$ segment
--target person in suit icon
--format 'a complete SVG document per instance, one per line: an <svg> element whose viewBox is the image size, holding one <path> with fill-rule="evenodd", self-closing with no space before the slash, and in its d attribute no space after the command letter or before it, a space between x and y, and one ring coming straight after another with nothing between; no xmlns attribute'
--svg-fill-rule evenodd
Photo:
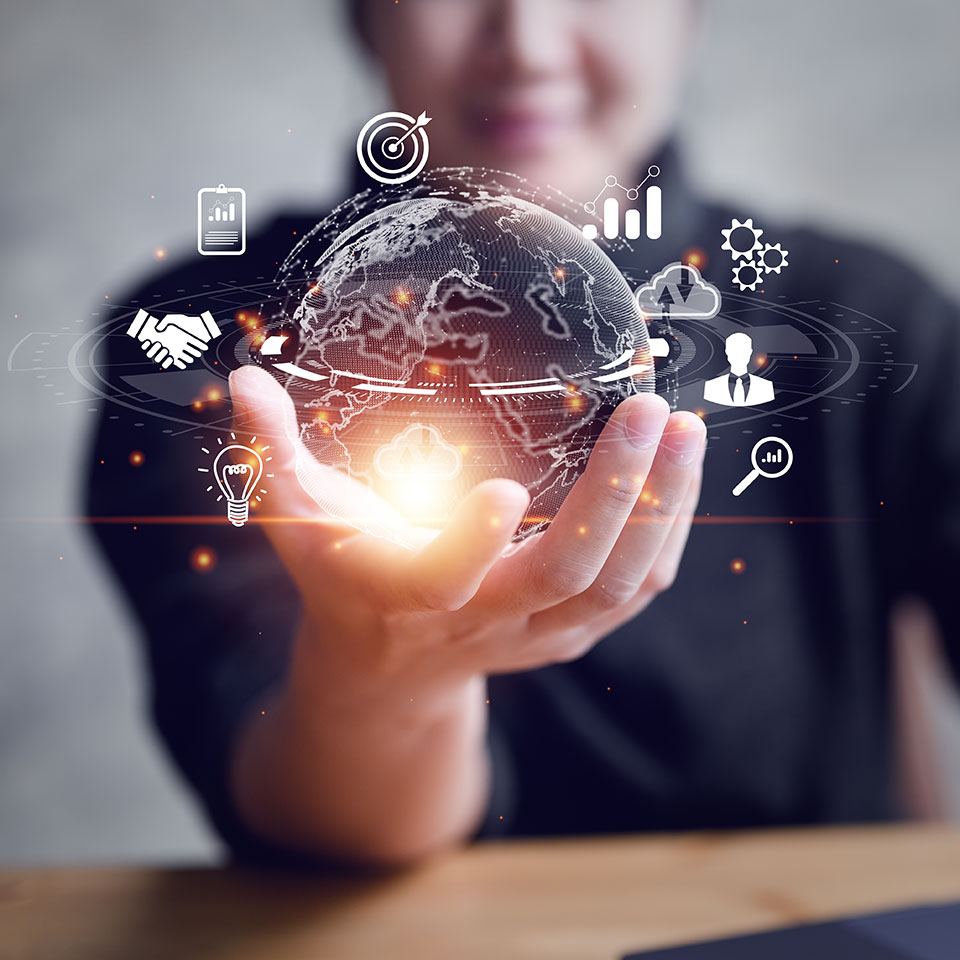
<svg viewBox="0 0 960 960"><path fill-rule="evenodd" d="M728 372L705 382L704 387L704 399L713 403L730 406L753 406L773 401L775 394L773 381L748 373L748 366L753 354L753 342L750 336L741 332L734 332L725 341L726 355L731 367Z"/></svg>

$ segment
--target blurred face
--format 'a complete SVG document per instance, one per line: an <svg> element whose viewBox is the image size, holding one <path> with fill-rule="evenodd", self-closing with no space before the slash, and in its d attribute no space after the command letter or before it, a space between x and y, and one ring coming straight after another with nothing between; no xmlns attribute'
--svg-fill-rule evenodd
<svg viewBox="0 0 960 960"><path fill-rule="evenodd" d="M396 108L415 116L425 109L434 120L429 129L431 164L485 166L524 175L536 183L556 185L575 197L592 197L611 173L628 182L668 132L694 37L696 0L404 0L399 5L385 0L367 0L365 22L370 45L383 66Z"/></svg>

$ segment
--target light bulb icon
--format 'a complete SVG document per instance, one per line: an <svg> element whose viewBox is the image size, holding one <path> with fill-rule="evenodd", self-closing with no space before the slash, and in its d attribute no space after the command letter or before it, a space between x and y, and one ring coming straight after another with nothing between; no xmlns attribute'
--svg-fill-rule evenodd
<svg viewBox="0 0 960 960"><path fill-rule="evenodd" d="M242 527L249 518L249 502L256 489L263 471L263 460L260 454L250 447L239 444L232 444L220 450L213 463L213 474L227 504L227 518L235 527Z"/></svg>

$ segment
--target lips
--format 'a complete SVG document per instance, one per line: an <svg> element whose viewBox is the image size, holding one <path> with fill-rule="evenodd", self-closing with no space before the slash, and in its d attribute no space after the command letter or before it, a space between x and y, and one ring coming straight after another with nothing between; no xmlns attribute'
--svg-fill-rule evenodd
<svg viewBox="0 0 960 960"><path fill-rule="evenodd" d="M473 124L476 134L500 152L528 154L554 148L583 125L586 112L582 107L583 97L571 91L564 91L563 96L553 92L548 96L511 98L512 102L502 98L499 103L487 103L477 109Z"/></svg>

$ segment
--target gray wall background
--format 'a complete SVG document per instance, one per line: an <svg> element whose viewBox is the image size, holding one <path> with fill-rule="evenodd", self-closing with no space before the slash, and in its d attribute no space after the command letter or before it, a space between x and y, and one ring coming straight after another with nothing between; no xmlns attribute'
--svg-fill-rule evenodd
<svg viewBox="0 0 960 960"><path fill-rule="evenodd" d="M335 198L354 131L381 103L379 86L353 58L333 0L167 0L163 4L122 0L4 0L0 25L0 357L30 331L54 329L83 316L153 267L153 248L191 249L197 186L222 181L246 186L253 220L284 202ZM90 407L65 375L52 375L63 398L31 376L3 371L0 424L0 557L0 862L214 859L218 849L157 746L144 715L144 679L130 620L79 524L46 520L76 515ZM710 192L743 198L745 213L774 212L875 240L910 258L957 295L960 277L955 267L960 158L958 123L960 7L952 0L712 0L704 49L681 122L695 176ZM940 711L941 751L960 753L949 734L959 723L945 704ZM229 54L209 59L212 47Z"/></svg>

